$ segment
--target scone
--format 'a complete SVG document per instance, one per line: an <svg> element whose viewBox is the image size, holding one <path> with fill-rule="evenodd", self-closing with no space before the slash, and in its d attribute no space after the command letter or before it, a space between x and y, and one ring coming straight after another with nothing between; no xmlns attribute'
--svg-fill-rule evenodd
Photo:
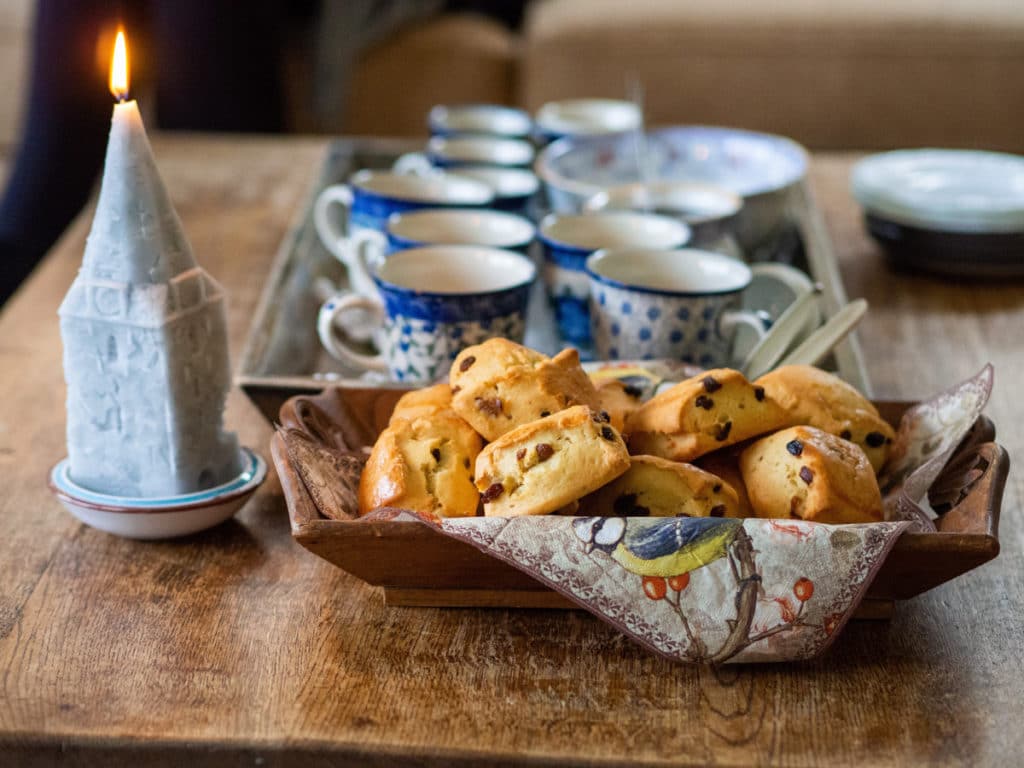
<svg viewBox="0 0 1024 768"><path fill-rule="evenodd" d="M485 515L496 516L539 515L554 512L611 481L629 469L630 460L626 446L620 435L609 424L606 415L585 406L575 406L516 428L486 446L477 458L475 480L483 502Z"/></svg>
<svg viewBox="0 0 1024 768"><path fill-rule="evenodd" d="M876 522L882 520L882 502L876 477L866 456L859 446L822 430L807 426L797 426L776 433L757 441L744 450L740 458L740 468L751 504L758 517L781 518L791 517L828 523L855 523Z"/></svg>
<svg viewBox="0 0 1024 768"><path fill-rule="evenodd" d="M581 506L588 516L642 516L739 517L739 504L736 492L721 479L690 464L675 462L652 456L631 456L631 467L616 479L581 500Z"/></svg>
<svg viewBox="0 0 1024 768"><path fill-rule="evenodd" d="M449 379L453 395L452 408L489 441L493 441L510 430L575 405L585 405L600 411L599 401L595 387L580 365L578 351L566 348L552 359L501 337L464 349L456 358L451 368Z"/></svg>
<svg viewBox="0 0 1024 768"><path fill-rule="evenodd" d="M595 384L599 402L600 408L609 414L612 426L621 432L624 431L626 420L641 404L641 394L640 390L617 379L605 379Z"/></svg>
<svg viewBox="0 0 1024 768"><path fill-rule="evenodd" d="M359 484L359 512L363 515L378 507L389 506L429 513L442 517L460 517L476 515L479 507L479 495L473 482L473 467L482 447L481 437L460 418L450 411L439 411L428 416L411 419L395 419L379 436L364 467Z"/></svg>
<svg viewBox="0 0 1024 768"><path fill-rule="evenodd" d="M443 411L451 409L452 396L450 386L446 383L440 383L435 385L411 391L404 394L397 402L390 417L389 424L393 423L398 419L412 420L424 416L428 416Z"/></svg>
<svg viewBox="0 0 1024 768"><path fill-rule="evenodd" d="M888 457L895 430L879 414L875 406L853 387L838 377L815 367L806 365L782 366L762 376L756 381L788 414L786 426L809 425L854 442L862 448L877 475Z"/></svg>
<svg viewBox="0 0 1024 768"><path fill-rule="evenodd" d="M655 455L677 461L690 462L704 454L781 428L786 422L786 413L761 387L752 385L740 372L729 369L714 369L676 384L645 403L627 419L625 431L628 435L630 451L635 454Z"/></svg>
<svg viewBox="0 0 1024 768"><path fill-rule="evenodd" d="M743 518L756 516L753 512L739 466L739 458L742 446L732 446L732 447L706 454L696 461L696 466L726 482L737 493L738 503L737 512L735 516Z"/></svg>

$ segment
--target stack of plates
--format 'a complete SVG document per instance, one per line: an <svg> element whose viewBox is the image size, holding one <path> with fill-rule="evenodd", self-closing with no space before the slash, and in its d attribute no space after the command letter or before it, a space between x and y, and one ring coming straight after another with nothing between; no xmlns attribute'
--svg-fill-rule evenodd
<svg viewBox="0 0 1024 768"><path fill-rule="evenodd" d="M886 249L894 264L944 275L987 277L1024 276L1024 157L992 152L961 150L922 149L897 151L867 157L854 167L851 183L852 193L864 209L868 230Z"/></svg>

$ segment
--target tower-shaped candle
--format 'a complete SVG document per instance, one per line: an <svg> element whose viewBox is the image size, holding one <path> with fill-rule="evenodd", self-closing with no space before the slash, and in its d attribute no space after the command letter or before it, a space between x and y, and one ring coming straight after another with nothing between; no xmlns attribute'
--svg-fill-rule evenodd
<svg viewBox="0 0 1024 768"><path fill-rule="evenodd" d="M156 497L190 493L223 483L240 472L240 453L236 436L222 430L222 412L230 381L224 293L220 285L198 266L157 170L136 101L127 101L127 58L123 33L119 33L111 74L111 90L120 102L115 105L98 203L79 272L59 310L67 394L67 438L71 477L75 482L98 493L130 497Z"/></svg>

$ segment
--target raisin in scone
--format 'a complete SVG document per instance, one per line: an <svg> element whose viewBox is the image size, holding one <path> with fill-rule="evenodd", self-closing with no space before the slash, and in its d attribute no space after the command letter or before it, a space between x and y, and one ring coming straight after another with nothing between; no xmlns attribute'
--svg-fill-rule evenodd
<svg viewBox="0 0 1024 768"><path fill-rule="evenodd" d="M810 425L858 444L863 450L877 475L886 461L895 433L893 427L881 417L874 405L851 385L834 375L809 365L794 365L781 367L762 376L756 382L788 413L787 426Z"/></svg>
<svg viewBox="0 0 1024 768"><path fill-rule="evenodd" d="M711 474L720 478L734 490L738 499L738 508L735 516L743 518L756 516L752 509L739 466L739 458L742 446L732 446L732 447L706 454L695 462L698 467ZM727 513L726 516L733 516Z"/></svg>
<svg viewBox="0 0 1024 768"><path fill-rule="evenodd" d="M600 411L599 401L595 387L580 365L578 351L566 348L552 359L505 339L495 338L462 351L453 362L449 378L453 395L452 408L490 442L512 429L573 406L584 405Z"/></svg>
<svg viewBox="0 0 1024 768"><path fill-rule="evenodd" d="M479 495L473 482L473 468L483 444L479 435L459 417L450 411L438 411L427 416L410 419L396 418L380 435L375 443L361 475L359 489L359 509L361 516L379 507L388 506L430 513L442 517L460 517L476 515L479 507Z"/></svg>
<svg viewBox="0 0 1024 768"><path fill-rule="evenodd" d="M619 433L610 426L606 415L585 406L574 406L509 431L483 449L476 461L475 481L483 502L485 514L491 516L537 515L554 512L609 482L629 469L630 460L626 446Z"/></svg>
<svg viewBox="0 0 1024 768"><path fill-rule="evenodd" d="M641 406L641 390L616 379L605 379L595 383L600 408L609 414L612 426L621 432L624 432L626 422L630 415Z"/></svg>
<svg viewBox="0 0 1024 768"><path fill-rule="evenodd" d="M630 468L616 479L581 500L581 506L589 516L649 516L740 517L737 493L723 480L693 465L676 462L653 456L632 456Z"/></svg>
<svg viewBox="0 0 1024 768"><path fill-rule="evenodd" d="M655 455L677 461L689 462L704 454L780 428L786 424L786 412L759 386L751 385L740 372L729 369L715 369L678 383L645 403L628 418L625 426L631 453Z"/></svg>
<svg viewBox="0 0 1024 768"><path fill-rule="evenodd" d="M451 409L452 396L450 386L446 383L440 383L435 385L411 391L404 394L397 402L390 417L389 425L399 419L413 420L420 417L427 416L443 411Z"/></svg>
<svg viewBox="0 0 1024 768"><path fill-rule="evenodd" d="M858 445L814 427L797 426L776 433L757 441L744 450L740 458L740 467L752 507L758 517L781 518L793 517L827 523L853 523L876 522L882 520L882 502L876 477L866 456Z"/></svg>

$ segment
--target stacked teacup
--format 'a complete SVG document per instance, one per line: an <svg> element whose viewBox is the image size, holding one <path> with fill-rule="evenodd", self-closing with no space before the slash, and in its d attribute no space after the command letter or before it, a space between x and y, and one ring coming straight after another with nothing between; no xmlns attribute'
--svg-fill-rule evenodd
<svg viewBox="0 0 1024 768"><path fill-rule="evenodd" d="M351 367L399 381L428 382L441 376L461 349L496 335L523 341L528 296L538 270L528 253L537 231L529 217L539 184L531 169L535 149L528 139L533 121L521 111L493 104L433 108L428 119L432 134L424 152L401 156L390 171L359 171L347 183L329 187L320 194L314 210L315 226L325 246L346 265L352 291L332 296L321 305L317 331L327 351ZM372 340L379 353L370 355L352 341Z"/></svg>

